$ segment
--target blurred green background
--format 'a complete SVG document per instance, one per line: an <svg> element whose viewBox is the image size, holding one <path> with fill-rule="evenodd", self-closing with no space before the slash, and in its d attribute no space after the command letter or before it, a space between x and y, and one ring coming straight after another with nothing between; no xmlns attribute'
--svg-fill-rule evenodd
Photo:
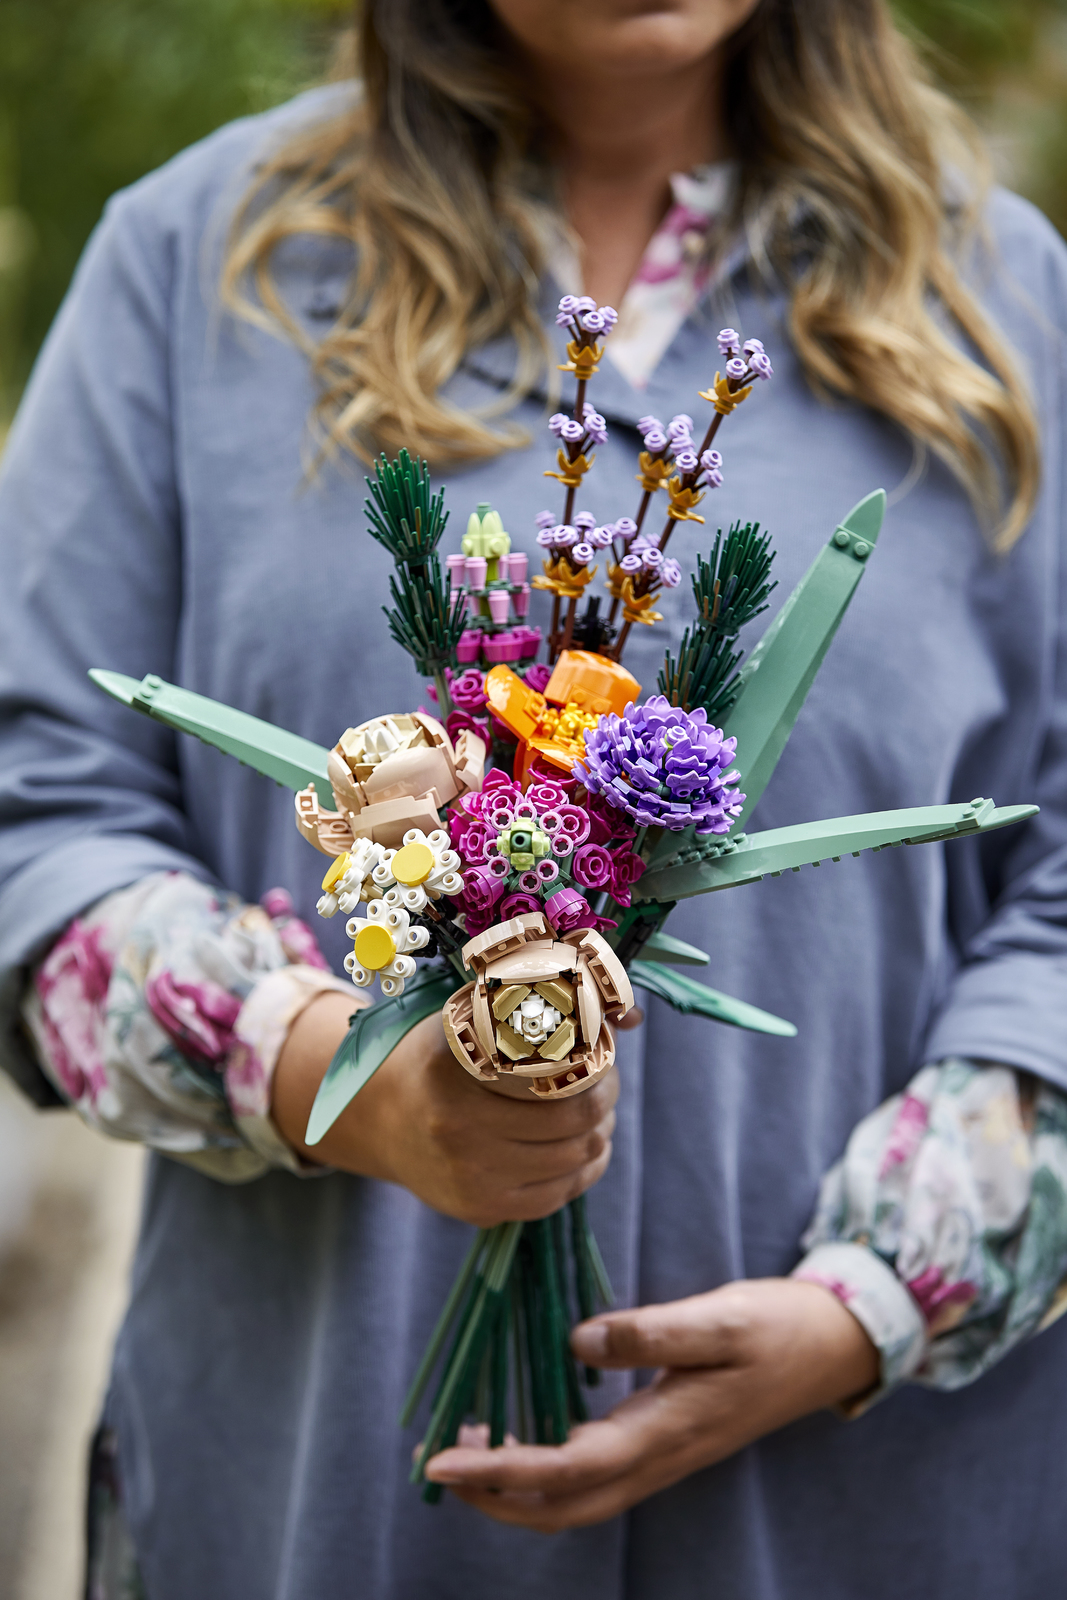
<svg viewBox="0 0 1067 1600"><path fill-rule="evenodd" d="M326 68L337 34L350 15L350 0L0 0L0 431L9 417L86 238L109 195L224 121L278 102L316 79ZM938 77L976 113L988 131L1000 174L1044 208L1062 230L1067 231L1067 0L898 0L899 15L924 43Z"/></svg>

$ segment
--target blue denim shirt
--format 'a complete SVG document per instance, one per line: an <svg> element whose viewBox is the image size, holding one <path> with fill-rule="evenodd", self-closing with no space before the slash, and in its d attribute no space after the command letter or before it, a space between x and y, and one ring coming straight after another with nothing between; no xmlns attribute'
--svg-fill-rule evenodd
<svg viewBox="0 0 1067 1600"><path fill-rule="evenodd" d="M892 498L876 557L829 653L752 826L983 795L1042 804L1035 821L982 840L870 856L681 905L670 931L711 951L710 983L798 1023L795 1041L738 1033L649 1004L646 1026L621 1044L623 1091L613 1165L589 1204L621 1302L663 1301L794 1266L822 1172L838 1157L853 1126L927 1060L953 1055L999 1059L1067 1088L1067 712L1062 645L1067 251L1026 203L998 194L989 209L995 249L975 281L1034 390L1045 433L1045 483L1031 528L1007 558L992 555L962 491L936 459L916 481L906 438L875 412L814 398L788 346L781 299L753 285L742 253L728 263L640 393L605 362L593 396L610 427L582 502L601 521L633 512L637 416L699 410L724 322L766 341L778 375L723 431L727 478L709 510L718 522L758 518L777 542L778 605L849 506L879 484ZM396 1426L403 1393L469 1236L397 1187L338 1175L310 1184L280 1172L235 1189L156 1157L107 1411L117 1430L129 1513L151 1600L428 1600L545 1600L851 1600L936 1592L950 1600L1053 1593L1062 1582L1062 1462L1067 1456L1067 1330L1062 1323L957 1394L905 1390L852 1425L815 1415L655 1497L616 1522L550 1539L487 1522L453 1500L428 1509L405 1482L415 1432ZM0 480L0 921L5 1064L31 1088L34 1069L12 1019L25 967L83 906L161 866L195 871L251 898L284 882L310 917L318 887L284 792L213 751L106 701L85 678L90 665L164 676L329 744L344 725L419 702L421 685L381 619L390 559L365 533L361 470L339 462L308 483L302 456L315 385L294 346L225 316L214 292L226 221L264 143L322 107L317 98L225 129L113 201L83 260L10 435ZM534 445L446 478L450 549L477 500L495 504L518 547L533 550L533 515L554 502L540 396L519 408ZM312 335L340 301L351 263L342 247L306 238L280 253L281 285ZM664 595L665 623L631 638L626 664L647 687L689 612L687 586ZM505 344L470 356L452 391L464 405L491 401L510 368ZM708 543L709 529L680 528L671 549L684 561ZM596 1401L606 1409L635 1379L612 1373Z"/></svg>

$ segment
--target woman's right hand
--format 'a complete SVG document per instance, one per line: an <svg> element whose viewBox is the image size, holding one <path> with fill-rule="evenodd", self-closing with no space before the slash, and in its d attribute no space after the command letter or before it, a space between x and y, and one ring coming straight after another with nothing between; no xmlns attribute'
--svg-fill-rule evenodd
<svg viewBox="0 0 1067 1600"><path fill-rule="evenodd" d="M619 1077L614 1069L591 1089L553 1104L519 1100L489 1092L464 1071L446 1044L439 1014L426 1019L405 1036L316 1147L307 1147L302 1140L312 1104L332 1055L346 1033L352 1003L343 995L326 992L308 1006L294 1022L278 1060L273 1087L272 1116L282 1136L306 1158L349 1172L401 1184L437 1211L481 1227L547 1216L598 1182L610 1160Z"/></svg>

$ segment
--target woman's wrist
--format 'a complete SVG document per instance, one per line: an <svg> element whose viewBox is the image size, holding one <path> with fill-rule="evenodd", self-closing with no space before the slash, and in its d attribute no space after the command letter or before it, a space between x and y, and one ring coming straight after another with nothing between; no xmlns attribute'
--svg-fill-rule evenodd
<svg viewBox="0 0 1067 1600"><path fill-rule="evenodd" d="M353 1158L359 1159L358 1145L346 1123L342 1159L332 1159L341 1155L341 1138L336 1124L318 1145L310 1148L303 1138L316 1095L335 1052L346 1035L353 1008L351 996L327 990L311 1001L295 1019L279 1052L272 1084L271 1117L281 1136L303 1159L320 1164L335 1165L370 1176L383 1176L382 1171L363 1171L362 1166L353 1166ZM366 1092L360 1096L361 1125L371 1123L370 1110L377 1097Z"/></svg>

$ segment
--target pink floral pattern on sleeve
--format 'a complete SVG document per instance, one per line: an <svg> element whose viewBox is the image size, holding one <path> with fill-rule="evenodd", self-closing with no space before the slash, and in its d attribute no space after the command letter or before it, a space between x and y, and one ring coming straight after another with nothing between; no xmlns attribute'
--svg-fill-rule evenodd
<svg viewBox="0 0 1067 1600"><path fill-rule="evenodd" d="M882 1385L866 1404L906 1378L931 1387L951 1390L971 1382L1020 1342L1067 1310L1067 1094L1049 1084L1031 1082L1007 1066L951 1060L924 1068L905 1089L865 1118L853 1131L843 1157L823 1179L817 1209L803 1241L808 1253L793 1274L831 1289L860 1320L882 1354Z"/></svg>
<svg viewBox="0 0 1067 1600"><path fill-rule="evenodd" d="M309 1170L279 1136L269 1117L271 1077L289 1025L306 1005L326 988L347 994L355 1009L363 1002L347 982L332 975L308 927L293 914L291 898L282 890L270 890L261 906L250 906L183 873L157 874L107 897L69 926L34 972L22 1007L47 1074L87 1122L116 1137L139 1140L228 1181L245 1181L278 1164L299 1172Z"/></svg>

